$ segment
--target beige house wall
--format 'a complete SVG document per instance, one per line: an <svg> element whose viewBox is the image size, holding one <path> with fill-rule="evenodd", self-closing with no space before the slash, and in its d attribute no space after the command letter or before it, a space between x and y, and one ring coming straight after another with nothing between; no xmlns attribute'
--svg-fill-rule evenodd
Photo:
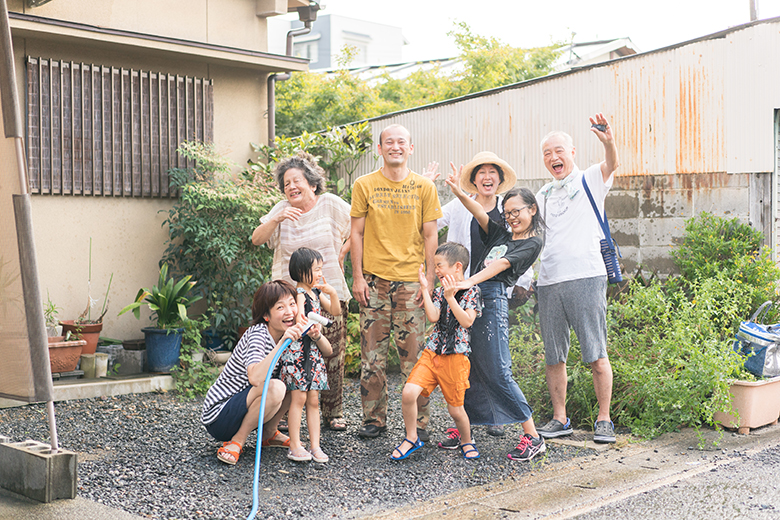
<svg viewBox="0 0 780 520"><path fill-rule="evenodd" d="M60 20L141 33L262 51L267 50L267 19L256 16L256 0L54 0L39 7L28 7L23 0L9 0L8 5L10 11Z"/></svg>
<svg viewBox="0 0 780 520"><path fill-rule="evenodd" d="M145 309L140 322L130 314L118 318L118 311L133 300L139 288L157 283L158 267L168 235L162 224L175 200L165 199L32 195L32 202L40 286L45 303L48 294L61 309L60 319L73 319L85 309L88 297L89 241L92 237L92 274L91 297L98 300L92 314L99 314L110 275L114 274L110 295L109 310L104 319L103 336L121 339L142 338L141 327L150 325ZM13 37L20 100L25 103L25 56L31 56L208 78L214 81L214 138L217 149L236 163L236 171L255 156L249 142L262 143L267 141L267 112L266 79L270 71L305 70L306 64L286 61L272 56L251 56L208 50L176 54L169 43L161 44L160 51L141 40L135 49L120 37L97 35L94 42L44 28L38 36L26 29ZM9 0L9 9L16 12L81 23L260 51L266 49L266 21L255 15L256 0L174 0L163 2L150 0L120 1L98 0L90 2L55 0L39 8L27 8L21 0ZM0 163L0 168L15 171L15 164L11 160ZM8 140L1 149L11 148L12 141ZM0 187L6 196L8 187Z"/></svg>

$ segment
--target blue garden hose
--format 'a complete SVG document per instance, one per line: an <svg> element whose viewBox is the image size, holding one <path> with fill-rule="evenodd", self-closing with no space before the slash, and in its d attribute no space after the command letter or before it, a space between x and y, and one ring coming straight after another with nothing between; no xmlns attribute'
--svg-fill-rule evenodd
<svg viewBox="0 0 780 520"><path fill-rule="evenodd" d="M259 507L259 477L263 426L263 422L267 392L272 374L281 355L291 345L292 340L288 338L284 342L273 358L265 379L262 392L258 421L257 436L257 442L255 460L253 483L253 506L247 520L251 520L255 518ZM317 314L308 313L308 324L301 334L301 338L307 334L313 325L318 323L325 326L330 326L329 320Z"/></svg>

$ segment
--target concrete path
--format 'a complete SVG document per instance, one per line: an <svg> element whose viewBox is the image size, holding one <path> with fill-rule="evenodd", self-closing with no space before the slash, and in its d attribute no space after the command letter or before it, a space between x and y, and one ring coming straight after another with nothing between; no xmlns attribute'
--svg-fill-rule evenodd
<svg viewBox="0 0 780 520"><path fill-rule="evenodd" d="M679 433L668 434L652 441L633 444L619 438L617 444L601 452L594 451L583 459L546 466L543 460L533 462L536 468L530 475L515 481L509 480L469 489L429 501L370 516L385 519L486 519L490 518L545 519L565 519L587 514L605 506L615 506L637 495L655 490L676 489L681 482L718 470L727 464L742 464L743 458L766 448L780 446L780 426L774 425L755 430L749 436L725 432L718 446L712 445L719 435L716 431L703 431L704 447L699 449L699 437L694 430L687 429ZM721 480L728 480L728 476L720 472Z"/></svg>
<svg viewBox="0 0 780 520"><path fill-rule="evenodd" d="M86 499L78 498L71 500L59 500L49 503L42 503L34 501L0 488L0 520L137 520L142 518Z"/></svg>

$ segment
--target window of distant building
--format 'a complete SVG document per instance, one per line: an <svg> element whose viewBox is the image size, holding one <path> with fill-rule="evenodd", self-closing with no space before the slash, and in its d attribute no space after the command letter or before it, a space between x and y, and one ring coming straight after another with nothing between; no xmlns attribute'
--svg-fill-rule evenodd
<svg viewBox="0 0 780 520"><path fill-rule="evenodd" d="M168 169L191 166L176 151L180 142L187 140L213 142L213 85L212 80L129 69L28 57L26 62L27 98L26 110L28 171L32 192L42 194L144 197L174 197L179 193L169 190Z"/></svg>
<svg viewBox="0 0 780 520"><path fill-rule="evenodd" d="M318 60L318 56L319 50L318 41L314 40L316 41L312 41L294 44L294 56L304 58L310 60L310 64L315 64Z"/></svg>

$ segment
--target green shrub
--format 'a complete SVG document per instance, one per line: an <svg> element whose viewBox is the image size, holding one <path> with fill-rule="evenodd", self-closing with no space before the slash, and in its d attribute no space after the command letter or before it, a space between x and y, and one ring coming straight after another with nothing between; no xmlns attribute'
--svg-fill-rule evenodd
<svg viewBox="0 0 780 520"><path fill-rule="evenodd" d="M759 249L761 235L738 221L721 219L705 213L688 221L681 246L671 253L682 275L665 281L631 281L627 292L609 301L607 321L608 331L608 351L614 374L611 412L614 422L630 427L634 435L652 437L684 426L699 427L713 424L713 412L727 409L729 379L754 379L743 370L743 361L732 349L733 337L740 322L748 318L764 300L777 300L776 285L780 273L767 248ZM518 312L518 324L509 331L515 377L539 418L552 414L546 385L543 348L538 327L527 305ZM589 368L581 362L576 339L572 333L572 348L569 355L567 409L574 423L586 428L592 425L598 409Z"/></svg>
<svg viewBox="0 0 780 520"><path fill-rule="evenodd" d="M187 399L205 395L216 380L219 374L218 368L202 361L193 361L193 354L204 351L202 345L202 332L211 326L210 320L204 316L199 319L187 319L183 324L184 330L179 361L179 365L172 368L171 373L174 380L175 390Z"/></svg>
<svg viewBox="0 0 780 520"><path fill-rule="evenodd" d="M258 247L251 244L251 236L261 217L266 214L281 197L277 189L260 175L250 181L243 177L235 177L230 174L230 166L208 145L184 143L178 151L195 162L195 168L174 170L170 174L172 185L180 189L180 198L169 212L164 224L168 226L169 241L161 263L168 262L177 272L191 274L197 282L194 292L206 300L208 307L214 308L213 325L219 330L226 345L232 348L238 328L247 325L251 319L251 299L258 287L269 278L271 270L272 251L264 246Z"/></svg>

